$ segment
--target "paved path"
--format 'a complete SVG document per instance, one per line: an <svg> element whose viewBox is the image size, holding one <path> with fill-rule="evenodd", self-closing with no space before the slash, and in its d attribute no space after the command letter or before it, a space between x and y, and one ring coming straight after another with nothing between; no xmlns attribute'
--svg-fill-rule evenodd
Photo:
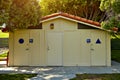
<svg viewBox="0 0 120 80"><path fill-rule="evenodd" d="M32 74L30 73L35 73L39 74L37 76L30 79L28 80L67 80L71 78L75 77L75 74L92 73L98 74L109 73L120 73L120 63L114 62L113 60L112 65L111 67L5 67L5 65L0 65L0 73L6 74L7 73L27 73Z"/></svg>

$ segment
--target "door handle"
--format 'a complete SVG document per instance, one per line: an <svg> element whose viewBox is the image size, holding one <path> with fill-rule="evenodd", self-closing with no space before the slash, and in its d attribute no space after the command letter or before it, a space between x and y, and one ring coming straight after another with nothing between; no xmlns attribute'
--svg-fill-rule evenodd
<svg viewBox="0 0 120 80"><path fill-rule="evenodd" d="M47 50L50 50L48 45Z"/></svg>
<svg viewBox="0 0 120 80"><path fill-rule="evenodd" d="M93 50L95 49L91 48L92 51L95 51Z"/></svg>
<svg viewBox="0 0 120 80"><path fill-rule="evenodd" d="M90 50L93 51L94 51L93 44L90 45Z"/></svg>
<svg viewBox="0 0 120 80"><path fill-rule="evenodd" d="M29 50L29 48L26 48L26 50Z"/></svg>

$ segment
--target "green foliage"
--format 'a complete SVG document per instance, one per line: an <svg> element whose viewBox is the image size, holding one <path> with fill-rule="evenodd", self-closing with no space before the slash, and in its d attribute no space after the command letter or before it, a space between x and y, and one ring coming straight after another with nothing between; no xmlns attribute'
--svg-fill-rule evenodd
<svg viewBox="0 0 120 80"><path fill-rule="evenodd" d="M120 39L114 38L115 39L111 39L111 49L114 50L120 50ZM119 53L120 53L120 52L119 51Z"/></svg>
<svg viewBox="0 0 120 80"><path fill-rule="evenodd" d="M112 27L107 24L108 23L103 22L102 21L101 25L103 29L110 29Z"/></svg>
<svg viewBox="0 0 120 80"><path fill-rule="evenodd" d="M116 12L118 15L120 12L120 1L117 1L113 3L112 7L115 13Z"/></svg>
<svg viewBox="0 0 120 80"><path fill-rule="evenodd" d="M43 16L53 13L60 12L64 12L78 16L92 20L96 21L100 21L101 17L103 17L104 13L105 12L101 12L99 8L100 2L100 0L41 0L41 2L40 2L43 13Z"/></svg>
<svg viewBox="0 0 120 80"><path fill-rule="evenodd" d="M38 0L13 0L13 4L12 2L11 6L9 14L9 18L10 16L9 21L7 25L7 26L10 30L19 29L25 29L29 27L30 26L34 26L38 24L39 24L41 12L40 11L40 7L38 2L36 1Z"/></svg>
<svg viewBox="0 0 120 80"><path fill-rule="evenodd" d="M111 53L111 59L115 61L120 62L120 50L113 50L111 51L112 55Z"/></svg>
<svg viewBox="0 0 120 80"><path fill-rule="evenodd" d="M29 78L36 76L36 74L0 74L0 80L27 80Z"/></svg>
<svg viewBox="0 0 120 80"><path fill-rule="evenodd" d="M2 25L2 24L7 22L9 17L9 12L10 6L12 2L11 0L0 0L0 25Z"/></svg>
<svg viewBox="0 0 120 80"><path fill-rule="evenodd" d="M112 5L115 1L116 0L101 0L100 7L101 10L104 11L110 9Z"/></svg>
<svg viewBox="0 0 120 80"><path fill-rule="evenodd" d="M25 29L29 27L30 26L35 26L39 24L40 19L41 15L40 6L38 0L11 0L5 1L7 0L3 0L1 1L0 1L1 3L0 4L3 6L0 6L0 11L4 13L1 13L0 16L0 22L1 24L6 23L7 27L10 31L13 31L15 29ZM6 4L10 4L8 5L10 6L6 5ZM5 10L4 8L5 5ZM3 3L7 3L5 4Z"/></svg>
<svg viewBox="0 0 120 80"><path fill-rule="evenodd" d="M113 32L115 32L115 34L116 36L116 33L119 34L120 34L120 29L119 31L120 27L120 21L118 13L119 15L120 11L120 8L119 10L120 6L120 1L118 0L101 0L100 9L107 12L107 16L106 14L107 17L106 21L102 22L101 24L103 28L109 30ZM115 27L117 29L119 29L114 31ZM114 28L114 29L113 30L113 28Z"/></svg>
<svg viewBox="0 0 120 80"><path fill-rule="evenodd" d="M118 27L119 28L120 27L120 23L115 17L111 17L108 21L104 22L101 23L103 28L108 30L112 30L114 27Z"/></svg>

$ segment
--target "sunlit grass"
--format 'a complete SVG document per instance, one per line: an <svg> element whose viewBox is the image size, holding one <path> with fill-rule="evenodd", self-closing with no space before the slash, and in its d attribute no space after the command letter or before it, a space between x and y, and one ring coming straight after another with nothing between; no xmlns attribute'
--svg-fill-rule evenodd
<svg viewBox="0 0 120 80"><path fill-rule="evenodd" d="M7 52L2 53L4 54L0 54L0 57L7 57Z"/></svg>
<svg viewBox="0 0 120 80"><path fill-rule="evenodd" d="M3 33L0 29L0 38L8 38L9 37L9 33Z"/></svg>

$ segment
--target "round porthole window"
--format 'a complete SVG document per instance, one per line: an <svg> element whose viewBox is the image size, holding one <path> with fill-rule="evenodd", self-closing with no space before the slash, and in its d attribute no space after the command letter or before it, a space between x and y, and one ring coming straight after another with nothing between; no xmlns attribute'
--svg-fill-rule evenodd
<svg viewBox="0 0 120 80"><path fill-rule="evenodd" d="M19 39L19 43L22 44L24 43L24 39L20 38L22 39Z"/></svg>

